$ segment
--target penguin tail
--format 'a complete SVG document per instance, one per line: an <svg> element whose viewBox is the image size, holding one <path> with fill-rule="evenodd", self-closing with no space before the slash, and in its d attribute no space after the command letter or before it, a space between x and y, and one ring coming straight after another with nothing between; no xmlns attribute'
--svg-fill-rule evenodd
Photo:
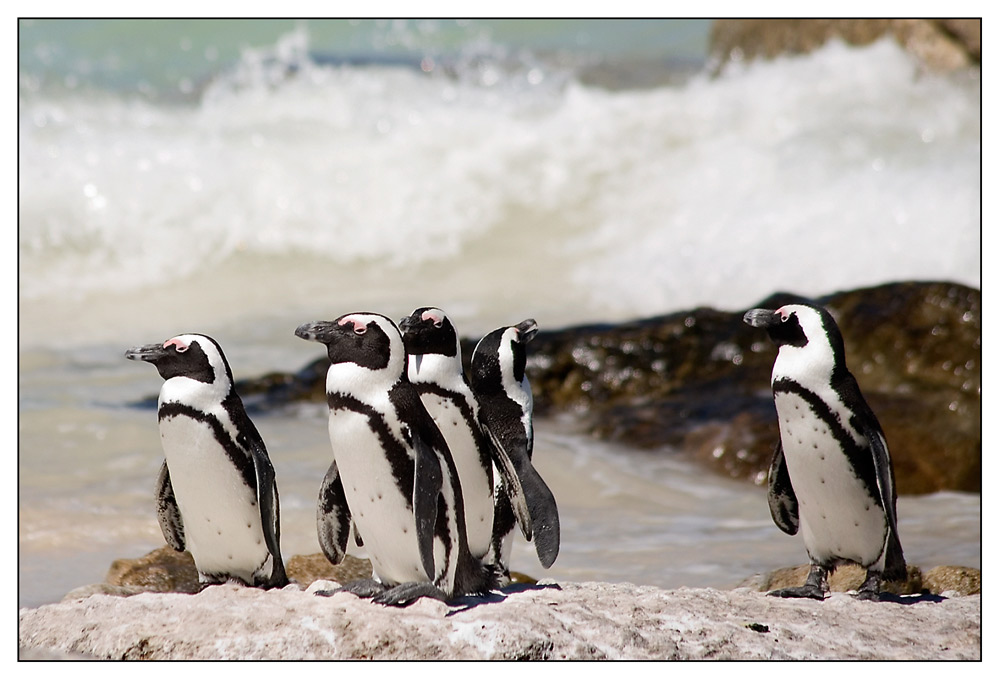
<svg viewBox="0 0 1000 680"><path fill-rule="evenodd" d="M896 532L893 529L889 534L886 547L886 556L882 576L883 579L889 581L898 581L905 580L907 576L906 565L901 546Z"/></svg>

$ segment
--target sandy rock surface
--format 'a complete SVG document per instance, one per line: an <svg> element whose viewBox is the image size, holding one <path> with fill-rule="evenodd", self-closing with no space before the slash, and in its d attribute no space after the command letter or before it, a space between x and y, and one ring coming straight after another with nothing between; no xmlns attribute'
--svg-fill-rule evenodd
<svg viewBox="0 0 1000 680"><path fill-rule="evenodd" d="M486 599L466 599L452 605L424 599L404 609L382 607L344 593L322 598L312 592L335 587L333 582L317 581L305 592L296 585L270 592L230 585L210 587L198 594L145 593L126 598L102 594L19 611L19 645L23 658L86 656L108 659L977 659L981 658L981 600L979 595L963 597L913 596L875 603L858 601L837 592L822 602L772 598L753 590L672 589L605 583L569 583L514 587Z"/></svg>

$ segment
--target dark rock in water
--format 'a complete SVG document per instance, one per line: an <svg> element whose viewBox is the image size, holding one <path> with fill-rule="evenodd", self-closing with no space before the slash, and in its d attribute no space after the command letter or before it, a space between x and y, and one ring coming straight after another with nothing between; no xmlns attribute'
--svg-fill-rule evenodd
<svg viewBox="0 0 1000 680"><path fill-rule="evenodd" d="M839 39L851 45L867 45L884 36L891 36L906 50L920 59L932 71L950 71L979 65L981 61L981 19L730 19L714 21L712 26L709 51L713 59L721 65L728 61L742 61L757 58L773 58L780 55L808 53L832 39Z"/></svg>
<svg viewBox="0 0 1000 680"><path fill-rule="evenodd" d="M919 567L907 565L907 580L898 582L883 582L882 591L899 595L929 594L933 595L966 596L981 593L981 571L975 568L956 566L938 566L923 572ZM775 570L767 574L752 576L737 587L747 587L762 592L803 585L811 566L807 564ZM866 569L856 564L845 564L837 567L829 576L830 592L845 592L859 589L866 577Z"/></svg>
<svg viewBox="0 0 1000 680"><path fill-rule="evenodd" d="M742 323L743 310L731 312L702 308L615 325L591 325L538 333L529 347L528 372L539 417L572 413L593 437L646 449L674 448L729 476L762 483L779 434L769 384L776 349L764 332ZM917 494L943 490L980 491L981 478L981 292L950 282L906 282L832 294L815 300L829 308L838 321L845 340L848 365L886 432L901 494ZM267 408L298 399L324 400L325 356L293 376L276 374L237 385L247 404ZM773 308L803 298L780 292L754 306ZM476 341L463 341L463 354L468 358Z"/></svg>
<svg viewBox="0 0 1000 680"><path fill-rule="evenodd" d="M579 327L537 335L530 348L529 370L538 415L575 411L595 436L642 448L675 447L732 476L762 483L779 433L769 383L776 349L765 334L742 323L742 313L700 309L620 325ZM979 491L981 472L981 296L978 290L951 283L898 283L826 296L817 300L836 316L845 340L848 364L886 432L901 494L926 493L943 489ZM754 306L774 308L803 298L778 293Z"/></svg>

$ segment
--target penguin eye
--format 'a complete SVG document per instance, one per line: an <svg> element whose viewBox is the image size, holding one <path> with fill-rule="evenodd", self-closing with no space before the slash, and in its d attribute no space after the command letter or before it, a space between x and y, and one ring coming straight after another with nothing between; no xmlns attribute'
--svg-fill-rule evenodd
<svg viewBox="0 0 1000 680"><path fill-rule="evenodd" d="M440 320L435 320L433 324L435 328L441 328L443 324L444 323Z"/></svg>
<svg viewBox="0 0 1000 680"><path fill-rule="evenodd" d="M355 334L360 336L365 334L367 330L366 326L355 325L354 330Z"/></svg>

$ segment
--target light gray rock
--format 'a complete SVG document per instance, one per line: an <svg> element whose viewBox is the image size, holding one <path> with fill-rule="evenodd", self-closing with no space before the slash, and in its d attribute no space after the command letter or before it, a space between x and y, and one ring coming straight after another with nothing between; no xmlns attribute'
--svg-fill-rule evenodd
<svg viewBox="0 0 1000 680"><path fill-rule="evenodd" d="M109 659L872 659L981 659L981 596L947 599L935 596L899 597L893 602L860 602L839 592L822 602L775 599L751 590L671 589L608 583L566 583L516 587L487 599L465 599L454 605L424 599L404 609L386 608L344 593L322 598L312 592L337 587L333 582L316 581L304 592L295 583L282 590L266 591L230 585L213 586L197 594L145 593L126 598L100 594L19 611L19 647L26 656L34 650Z"/></svg>

